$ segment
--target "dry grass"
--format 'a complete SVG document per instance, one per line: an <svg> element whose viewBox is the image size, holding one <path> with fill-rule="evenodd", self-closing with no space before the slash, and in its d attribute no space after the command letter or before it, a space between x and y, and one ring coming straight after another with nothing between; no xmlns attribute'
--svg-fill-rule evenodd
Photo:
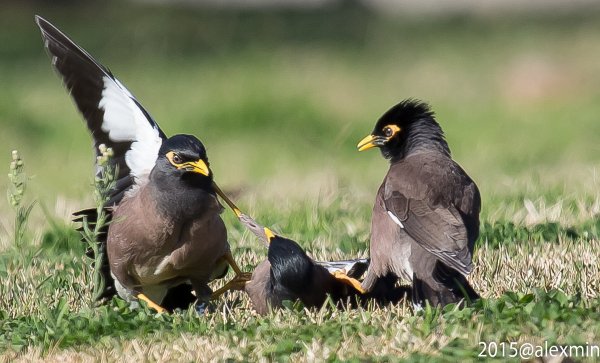
<svg viewBox="0 0 600 363"><path fill-rule="evenodd" d="M239 292L228 296L216 305L215 313L199 318L186 314L173 318L197 324L200 318L203 329L197 333L177 328L171 332L168 322L164 327L145 334L125 334L122 338L117 331L98 337L97 343L61 347L61 340L51 341L50 346L33 344L21 352L8 351L0 356L0 361L88 362L93 361L221 361L225 359L263 361L288 355L293 361L310 362L326 360L332 357L343 360L363 357L389 359L411 358L416 354L440 357L441 351L456 351L456 341L461 341L465 350L475 350L479 341L494 338L489 323L470 320L471 328L463 329L444 315L416 315L408 302L394 306L338 311L326 306L320 310L278 311L266 317L260 317L253 312L248 300ZM547 291L557 289L570 296L580 296L587 301L597 300L600 289L600 241L577 241L565 239L557 242L510 241L495 248L485 245L478 248L474 258L476 267L470 279L485 299L501 299L506 292L530 293L537 288ZM41 251L36 257L17 259L6 264L6 270L0 290L0 310L15 318L26 316L55 317L50 311L64 298L68 307L66 314L87 314L87 302L90 298L89 271L84 268L86 261L74 254L45 258ZM308 249L315 258L343 258L349 255L335 248L340 231L335 228L355 229L359 235L368 229L368 219L356 218L350 228L344 222L317 236ZM264 258L265 252L250 234L234 228L230 233L238 241L236 257L247 270ZM332 198L318 205L306 205L306 214L328 215L332 209L343 210L351 207ZM279 212L289 215L290 224L281 226L282 230L293 229L299 211L285 205ZM577 334L577 326L557 327L557 339L567 339L572 334ZM279 352L282 335L299 344L283 355ZM546 337L539 331L519 340L523 342L542 342ZM311 339L304 334L323 329L326 333ZM587 332L587 339L598 339L597 330ZM311 218L304 227L311 234ZM425 328L429 320L433 321L431 328ZM250 210L265 209L253 206ZM313 224L320 218L314 216Z"/></svg>
<svg viewBox="0 0 600 363"><path fill-rule="evenodd" d="M89 311L91 273L80 248L56 251L41 245L42 238L35 238L24 251L15 251L8 245L4 246L5 259L1 261L0 312L4 312L4 321L23 326L41 324L41 328L25 334L28 344L20 351L11 349L0 355L0 361L57 361L76 362L101 361L221 361L225 359L258 361L279 360L289 356L293 361L310 362L331 359L412 359L416 356L441 357L451 354L472 358L479 341L501 339L538 344L549 338L559 341L596 341L600 336L600 327L590 318L582 318L583 331L576 325L566 324L559 318L550 322L551 327L532 328L516 318L499 326L485 317L507 313L489 312L487 305L506 300L508 294L514 292L523 296L538 291L562 291L566 296L581 298L585 306L596 308L600 289L600 240L571 238L560 235L557 241L507 240L499 244L481 244L476 251L471 281L487 302L457 322L452 311L417 315L407 301L397 306L363 308L338 311L327 306L319 310L282 310L263 318L253 313L248 299L239 293L231 294L217 304L214 313L202 318L186 313L156 321L152 314L141 318L113 304L109 310ZM368 256L367 244L370 225L370 192L359 187L341 187L335 178L324 177L318 193L304 200L279 198L276 189L266 197L257 190L244 190L237 195L240 205L259 220L280 232L296 239L317 259L336 259ZM522 227L552 221L575 226L597 217L599 201L595 194L585 193L589 198L566 197L556 198L549 193L535 200L513 198L488 208L487 221L511 221ZM225 216L235 255L243 268L249 270L265 258L266 250L227 213ZM70 322L64 327L54 327L62 306L66 306L63 315L73 319L86 318L91 322L114 321L115 330L89 330L81 340L68 343ZM52 213L63 218L73 206L59 200ZM45 337L45 326L63 333ZM514 314L521 314L528 308L515 303ZM121 335L119 326L122 319L129 321ZM544 297L536 297L535 302L543 301Z"/></svg>
<svg viewBox="0 0 600 363"><path fill-rule="evenodd" d="M535 288L540 288L545 290L558 289L569 295L580 295L587 299L593 299L598 297L600 293L600 242L596 240L585 243L571 240L558 243L549 243L531 244L526 241L516 241L512 244L501 245L496 249L484 246L478 250L474 257L475 268L471 276L471 280L482 295L489 298L501 296L505 292L510 291L526 293Z"/></svg>

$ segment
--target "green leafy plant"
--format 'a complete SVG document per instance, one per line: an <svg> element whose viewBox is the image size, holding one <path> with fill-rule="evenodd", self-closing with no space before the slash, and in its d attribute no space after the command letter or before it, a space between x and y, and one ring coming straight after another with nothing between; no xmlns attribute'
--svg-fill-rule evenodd
<svg viewBox="0 0 600 363"><path fill-rule="evenodd" d="M7 194L9 203L15 211L14 232L13 237L14 245L17 249L21 249L24 245L26 235L28 219L35 204L35 201L25 206L23 203L23 199L25 194L28 178L24 170L24 163L17 150L12 150L12 159L10 165L10 170L8 175L9 183Z"/></svg>
<svg viewBox="0 0 600 363"><path fill-rule="evenodd" d="M110 196L110 192L114 189L118 172L117 167L110 162L113 155L113 150L102 144L99 147L100 154L97 158L98 171L94 180L94 198L96 206L96 220L93 222L88 220L87 216L83 216L82 227L82 236L88 247L93 253L93 257L90 262L88 280L90 283L92 298L90 302L90 306L94 305L104 289L106 283L101 272L102 261L105 253L99 242L99 237L103 229L108 223L105 205Z"/></svg>

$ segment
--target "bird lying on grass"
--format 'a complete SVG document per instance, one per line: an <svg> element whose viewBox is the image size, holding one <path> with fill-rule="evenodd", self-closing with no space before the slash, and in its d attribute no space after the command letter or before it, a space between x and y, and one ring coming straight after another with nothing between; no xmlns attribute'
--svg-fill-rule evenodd
<svg viewBox="0 0 600 363"><path fill-rule="evenodd" d="M301 301L305 307L321 307L329 295L333 302L345 302L354 296L363 292L361 285L353 276L361 276L368 264L367 260L341 261L336 264L317 263L307 256L303 249L294 241L275 234L269 229L253 224L259 228L255 233L260 236L264 234L264 239L268 244L268 258L256 267L250 281L246 283L245 290L248 294L256 311L261 314L265 314L272 308L281 307L284 301Z"/></svg>
<svg viewBox="0 0 600 363"><path fill-rule="evenodd" d="M114 154L111 160L117 171L115 188L110 192L110 198L105 205L111 222L99 242L101 251L105 251L103 264L100 268L106 283L106 288L102 297L108 298L116 293L128 301L144 300L157 311L163 311L162 302L168 300L176 306L193 299L186 289L170 290L182 284L191 284L199 303L215 298L228 289L241 289L250 275L242 272L233 259L228 241L226 228L220 216L223 209L215 195L220 191L214 182L205 147L196 137L189 135L176 135L168 138L138 101L110 71L46 20L36 15L35 19L41 31L45 46L54 66L83 116L92 135L96 150L102 144L112 149ZM213 294L208 284L212 280L224 277L230 265L236 275L222 290ZM93 222L97 217L95 209L80 212L79 216Z"/></svg>
<svg viewBox="0 0 600 363"><path fill-rule="evenodd" d="M377 193L372 216L370 255L371 262L362 286L369 292L380 277L392 275L412 281L412 300L415 307L421 307L427 302L432 305L444 305L464 300L473 300L479 297L470 285L466 277L472 271L472 256L474 244L479 234L480 195L476 184L452 158L442 130L427 104L413 100L405 100L390 109L378 120L372 133L361 140L357 147L360 152L378 146L384 157L390 160L390 168Z"/></svg>
<svg viewBox="0 0 600 363"><path fill-rule="evenodd" d="M252 302L254 309L260 314L267 314L270 309L282 307L285 300L293 302L300 301L306 307L319 307L323 305L328 297L336 304L365 305L370 301L382 304L387 303L395 303L406 296L406 288L395 286L396 279L382 279L371 293L365 295L360 283L357 279L363 275L369 264L368 259L359 259L340 261L316 261L310 258L300 246L294 241L276 234L268 228L261 226L249 216L243 213L228 199L227 202L244 226L252 232L269 247L267 259L261 262L254 270L251 280L246 283L245 290Z"/></svg>

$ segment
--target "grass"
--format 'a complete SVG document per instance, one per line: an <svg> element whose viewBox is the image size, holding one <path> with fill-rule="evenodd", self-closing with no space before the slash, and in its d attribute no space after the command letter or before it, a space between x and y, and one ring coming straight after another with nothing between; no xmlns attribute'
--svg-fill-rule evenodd
<svg viewBox="0 0 600 363"><path fill-rule="evenodd" d="M34 258L13 252L3 264L1 293L5 298L0 309L3 313L0 344L9 350L4 356L7 360L19 357L25 360L42 358L56 360L63 356L88 358L104 356L114 360L132 355L140 358L146 355L152 360L173 359L193 360L203 357L246 359L252 360L267 357L278 360L291 356L301 360L313 354L317 359L375 357L383 359L414 358L413 354L475 357L479 341L509 341L568 344L595 342L600 332L598 324L600 277L597 251L600 245L599 241L567 240L555 242L506 243L493 247L487 244L478 248L471 282L487 298L473 307L461 311L451 308L441 311L434 310L416 314L406 304L390 307L339 311L328 306L318 311L292 310L279 311L267 317L255 316L244 296L233 294L217 304L215 313L202 318L186 312L159 316L148 310L131 311L122 301L114 300L107 306L90 309L87 303L92 295L86 273L82 247L75 244L59 253L44 249ZM239 242L236 254L246 270L265 257L254 238L235 226L231 234ZM326 249L311 249L316 257L337 257L341 254L331 247ZM332 238L321 232L316 238L333 247ZM339 208L334 204L322 210L334 212ZM338 230L331 233L338 236L344 232Z"/></svg>
<svg viewBox="0 0 600 363"><path fill-rule="evenodd" d="M128 4L120 6L88 5L71 8L7 5L0 14L0 128L0 165L9 165L13 148L20 150L29 177L23 206L37 200L21 243L14 245L14 210L7 202L0 205L0 361L191 360L378 360L387 361L476 360L480 341L564 344L600 344L600 231L598 182L599 84L600 14L574 14L551 18L485 18L411 19L382 17L355 7L334 8L321 12L187 10ZM93 157L86 129L51 69L32 19L35 12L48 17L110 68L135 93L167 133L195 133L206 145L217 180L255 219L299 241L314 257L331 259L368 255L371 201L387 167L376 152L356 154L355 143L371 129L378 116L403 97L417 97L431 102L447 135L454 156L478 183L483 199L481 238L477 244L471 281L485 299L469 309L427 310L416 314L408 304L339 311L328 306L313 312L295 306L262 318L251 311L247 298L236 292L216 304L216 312L201 318L187 312L158 316L145 309L132 311L117 299L99 308L90 308L92 274L69 215L79 209L93 206ZM263 246L227 213L225 218L234 254L247 271L265 258ZM0 189L8 189L10 180L0 177Z"/></svg>

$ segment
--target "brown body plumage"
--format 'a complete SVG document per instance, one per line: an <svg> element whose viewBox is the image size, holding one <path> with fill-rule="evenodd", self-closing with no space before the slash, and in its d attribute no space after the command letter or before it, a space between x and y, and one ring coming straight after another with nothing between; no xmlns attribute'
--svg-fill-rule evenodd
<svg viewBox="0 0 600 363"><path fill-rule="evenodd" d="M221 259L229 250L225 225L219 215L222 209L215 196L206 196L205 201L197 201L205 204L205 211L188 219L162 212L157 203L150 187L145 185L132 195L124 197L113 213L113 222L108 232L107 250L112 273L121 284L128 289L143 293L154 301L161 302L169 288L189 281L197 295L202 292L206 300L210 292L207 283L227 271L227 261Z"/></svg>
<svg viewBox="0 0 600 363"><path fill-rule="evenodd" d="M363 150L375 146L380 147L385 157L391 159L390 168L377 193L372 219L370 252L371 264L362 285L369 291L379 278L390 273L413 282L413 302L420 307L426 301L434 305L440 305L478 297L465 278L472 268L472 254L475 241L479 233L480 196L477 187L460 166L451 159L449 149L442 132L427 105L412 101L404 101L387 112L378 122L372 134L361 141L358 149Z"/></svg>
<svg viewBox="0 0 600 363"><path fill-rule="evenodd" d="M214 298L229 288L241 288L248 276L242 273L231 256L225 225L220 216L222 209L216 196L220 191L214 182L204 145L194 136L181 134L167 137L150 115L137 100L110 71L45 19L35 18L54 66L84 117L97 149L111 149L113 153L110 163L111 170L116 170L116 183L109 193L105 208L110 225L102 229L98 241L98 251L104 252L99 269L105 280L105 288L99 298L110 298L116 293L127 300L142 299L159 311L163 310L159 305L171 287L181 284L191 284L199 300L205 301L212 297L208 282L225 274L229 264L235 270L236 278L212 296ZM182 288L169 296L171 308L186 307L193 298L189 288ZM97 209L78 212L79 220L97 223Z"/></svg>

